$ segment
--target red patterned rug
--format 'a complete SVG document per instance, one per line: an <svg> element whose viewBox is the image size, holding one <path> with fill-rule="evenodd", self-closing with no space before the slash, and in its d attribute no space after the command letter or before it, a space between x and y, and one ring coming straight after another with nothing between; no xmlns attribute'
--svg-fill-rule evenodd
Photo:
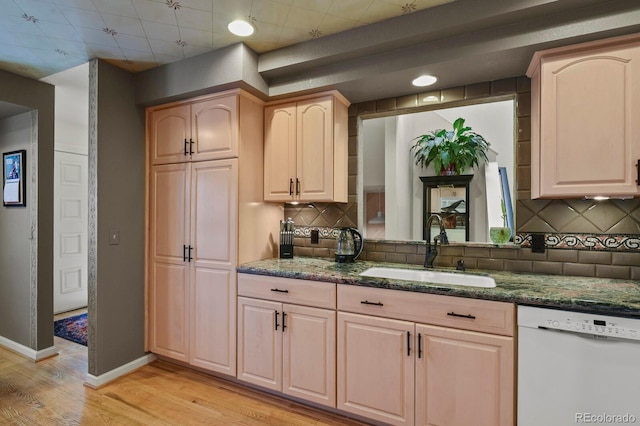
<svg viewBox="0 0 640 426"><path fill-rule="evenodd" d="M87 313L54 321L54 335L62 338L68 340L87 346Z"/></svg>

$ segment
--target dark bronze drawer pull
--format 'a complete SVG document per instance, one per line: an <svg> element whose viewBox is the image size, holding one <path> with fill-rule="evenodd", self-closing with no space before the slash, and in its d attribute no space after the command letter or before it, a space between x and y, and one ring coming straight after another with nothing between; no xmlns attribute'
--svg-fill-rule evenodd
<svg viewBox="0 0 640 426"><path fill-rule="evenodd" d="M449 316L464 318L472 319L476 319L476 316L468 314L466 315L462 314L458 314L454 312L450 312L446 314Z"/></svg>
<svg viewBox="0 0 640 426"><path fill-rule="evenodd" d="M284 289L286 290L281 290L277 288L272 288L271 291L273 292L288 293L288 290Z"/></svg>
<svg viewBox="0 0 640 426"><path fill-rule="evenodd" d="M370 302L366 300L365 301L361 301L361 304L372 305L379 306L383 306L383 303L379 302Z"/></svg>

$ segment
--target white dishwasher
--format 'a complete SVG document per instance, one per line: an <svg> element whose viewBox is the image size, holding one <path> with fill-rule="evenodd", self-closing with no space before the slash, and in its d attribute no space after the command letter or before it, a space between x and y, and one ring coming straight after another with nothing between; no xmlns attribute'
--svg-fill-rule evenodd
<svg viewBox="0 0 640 426"><path fill-rule="evenodd" d="M518 306L518 426L565 426L580 424L640 424L640 319L634 319L522 306Z"/></svg>

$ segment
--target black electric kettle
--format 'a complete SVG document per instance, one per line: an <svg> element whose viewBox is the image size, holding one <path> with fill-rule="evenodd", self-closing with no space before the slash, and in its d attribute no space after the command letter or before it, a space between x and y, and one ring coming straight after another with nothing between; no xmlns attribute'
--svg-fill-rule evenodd
<svg viewBox="0 0 640 426"><path fill-rule="evenodd" d="M363 248L363 242L361 234L355 228L340 228L336 243L336 251L335 256L336 262L341 263L353 262L360 254Z"/></svg>

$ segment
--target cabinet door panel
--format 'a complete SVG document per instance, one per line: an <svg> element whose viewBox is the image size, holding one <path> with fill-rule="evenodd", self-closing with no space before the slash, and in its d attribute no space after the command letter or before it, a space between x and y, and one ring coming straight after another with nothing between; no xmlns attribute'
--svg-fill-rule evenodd
<svg viewBox="0 0 640 426"><path fill-rule="evenodd" d="M176 265L155 263L152 271L154 279L151 289L150 344L152 352L178 360L187 362L189 358L188 347L189 336L188 299L188 270L186 265Z"/></svg>
<svg viewBox="0 0 640 426"><path fill-rule="evenodd" d="M196 267L192 286L191 301L192 324L190 361L192 365L221 373L236 376L236 370L236 320L235 273L231 271Z"/></svg>
<svg viewBox="0 0 640 426"><path fill-rule="evenodd" d="M186 162L190 158L184 153L185 145L185 140L191 139L190 120L190 105L179 105L174 107L153 111L150 115L149 122L150 144L151 148L152 164L163 164L181 162Z"/></svg>
<svg viewBox="0 0 640 426"><path fill-rule="evenodd" d="M287 201L293 199L295 195L296 163L296 103L266 107L265 112L264 183L265 187L264 196L265 201Z"/></svg>
<svg viewBox="0 0 640 426"><path fill-rule="evenodd" d="M236 260L236 242L237 228L236 224L237 198L237 159L192 163L192 169L191 240L193 248L193 256L196 267L223 268L234 269Z"/></svg>
<svg viewBox="0 0 640 426"><path fill-rule="evenodd" d="M332 99L329 95L321 98L297 102L297 175L300 181L300 200L319 201L331 201L333 196L333 116Z"/></svg>
<svg viewBox="0 0 640 426"><path fill-rule="evenodd" d="M414 323L354 314L338 312L338 372L338 395L337 408L353 413L394 425L412 425L414 420L414 355L408 351L408 331L413 337Z"/></svg>
<svg viewBox="0 0 640 426"><path fill-rule="evenodd" d="M189 217L187 213L190 199L189 186L190 173L188 164L176 164L172 165L158 166L152 168L150 188L150 209L151 243L153 259L161 259L166 262L181 264L184 263L184 244L188 245L189 229Z"/></svg>
<svg viewBox="0 0 640 426"><path fill-rule="evenodd" d="M320 404L335 407L335 316L335 311L285 304L282 311L286 314L285 324L286 328L283 334L283 392L290 395Z"/></svg>
<svg viewBox="0 0 640 426"><path fill-rule="evenodd" d="M635 117L640 107L640 85L637 81L640 70L637 63L640 59L640 48L612 48L595 51L591 54L581 52L542 60L540 91L540 166L541 195L558 198L565 196L626 195L638 194L636 163L640 144L634 139L640 129Z"/></svg>
<svg viewBox="0 0 640 426"><path fill-rule="evenodd" d="M513 338L417 324L415 332L420 333L422 342L422 356L417 359L416 368L416 425L481 426L511 426L514 421L514 367Z"/></svg>
<svg viewBox="0 0 640 426"><path fill-rule="evenodd" d="M192 159L198 161L236 157L238 156L238 99L237 95L223 97L195 103L192 106L191 127L194 141Z"/></svg>
<svg viewBox="0 0 640 426"><path fill-rule="evenodd" d="M238 297L238 379L277 391L282 391L282 330L281 303ZM278 311L278 330L275 329L276 313Z"/></svg>
<svg viewBox="0 0 640 426"><path fill-rule="evenodd" d="M150 286L150 306L151 310L149 318L150 337L149 342L152 351L182 361L188 361L188 334L189 328L188 305L189 264L184 258L189 226L189 218L186 213L189 202L188 182L189 178L189 165L184 163L179 164L156 166L152 168L150 187L150 245L151 249Z"/></svg>

